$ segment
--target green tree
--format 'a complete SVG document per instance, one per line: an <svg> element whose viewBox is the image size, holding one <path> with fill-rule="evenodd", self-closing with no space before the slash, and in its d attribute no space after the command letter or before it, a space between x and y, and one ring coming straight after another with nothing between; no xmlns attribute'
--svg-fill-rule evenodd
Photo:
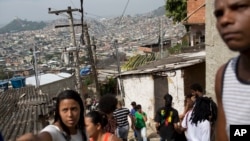
<svg viewBox="0 0 250 141"><path fill-rule="evenodd" d="M173 19L173 22L181 22L187 15L187 0L166 0L166 4L165 6L166 12L166 16Z"/></svg>

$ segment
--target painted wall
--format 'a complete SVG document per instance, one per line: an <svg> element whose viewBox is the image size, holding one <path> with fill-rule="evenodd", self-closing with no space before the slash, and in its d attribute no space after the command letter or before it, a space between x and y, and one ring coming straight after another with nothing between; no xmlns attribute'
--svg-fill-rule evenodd
<svg viewBox="0 0 250 141"><path fill-rule="evenodd" d="M170 93L173 97L173 104L172 106L177 109L179 113L182 113L184 108L184 81L182 75L182 70L176 70L173 72L169 72L168 75L169 91L169 95Z"/></svg>
<svg viewBox="0 0 250 141"><path fill-rule="evenodd" d="M173 107L177 109L179 113L183 112L184 106L184 84L182 76L182 72L181 70L177 70L172 72L170 72L166 74L170 77L155 78L151 75L150 74L138 75L132 75L123 77L123 83L124 87L125 99L124 97L125 107L126 107L130 109L132 108L130 104L131 104L132 101L136 101L137 104L141 104L142 106L142 110L146 112L148 116L148 123L153 123L153 118L154 118L157 107L161 107L164 106L164 102L163 97L166 93L168 89L168 91L173 97Z"/></svg>
<svg viewBox="0 0 250 141"><path fill-rule="evenodd" d="M146 75L133 75L127 76L123 78L124 91L125 95L124 101L125 103L125 107L131 109L131 102L134 101L142 106L142 110L145 111L148 117L148 119L149 123L153 119L155 111L154 112L154 107L155 103L154 102L154 86L153 77L150 75L144 74Z"/></svg>
<svg viewBox="0 0 250 141"><path fill-rule="evenodd" d="M76 80L75 82L75 77L73 74L71 77L63 79L62 80L51 83L44 85L43 85L39 87L42 91L42 92L47 93L51 96L53 97L57 95L60 92L64 90L65 90L66 86L65 88L66 85L68 89L69 88L75 90L76 90L75 88Z"/></svg>

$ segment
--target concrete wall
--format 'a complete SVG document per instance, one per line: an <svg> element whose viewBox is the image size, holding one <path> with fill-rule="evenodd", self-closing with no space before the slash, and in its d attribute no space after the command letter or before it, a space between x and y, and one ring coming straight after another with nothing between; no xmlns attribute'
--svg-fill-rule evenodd
<svg viewBox="0 0 250 141"><path fill-rule="evenodd" d="M53 97L57 95L60 92L64 90L65 90L66 86L71 89L76 90L75 87L76 84L75 77L74 75L68 78L64 78L66 79L60 80L55 82L40 86L39 88L43 91L41 92L47 93L51 96Z"/></svg>
<svg viewBox="0 0 250 141"><path fill-rule="evenodd" d="M141 104L142 108L142 110L146 112L148 117L148 121L151 122L154 116L155 111L154 110L155 101L154 100L154 84L153 77L149 74L145 74L147 75L131 75L123 78L124 91L125 95L124 101L125 103L125 107L129 108L130 109L132 108L130 104L131 104L132 101L134 101L138 104Z"/></svg>
<svg viewBox="0 0 250 141"><path fill-rule="evenodd" d="M142 110L146 112L148 116L148 123L153 123L153 119L155 115L156 110L160 107L164 106L164 102L163 97L167 92L171 94L173 97L173 107L177 109L179 113L182 113L184 108L184 83L182 75L182 70L173 70L175 71L168 72L166 73L168 77L164 76L160 77L161 76L152 76L151 74L135 75L124 76L123 79L125 98L124 97L125 107L126 107L130 109L132 108L130 104L131 104L132 101L136 101L137 104L141 104L142 106Z"/></svg>
<svg viewBox="0 0 250 141"><path fill-rule="evenodd" d="M173 104L172 106L177 109L179 113L182 113L184 108L184 81L182 75L182 70L176 70L172 72L169 72L168 75L169 91L169 92L173 97Z"/></svg>
<svg viewBox="0 0 250 141"><path fill-rule="evenodd" d="M217 69L224 63L228 61L228 59L232 57L237 55L238 54L234 53L227 48L223 42L218 34L217 30L215 26L215 19L213 15L214 7L214 0L206 0L206 32L205 37L206 41L206 93L211 96L215 98L214 85L215 77Z"/></svg>

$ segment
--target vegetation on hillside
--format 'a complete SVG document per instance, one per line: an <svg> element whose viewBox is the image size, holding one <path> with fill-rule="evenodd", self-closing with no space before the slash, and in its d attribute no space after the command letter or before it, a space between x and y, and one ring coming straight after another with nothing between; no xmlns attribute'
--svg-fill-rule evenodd
<svg viewBox="0 0 250 141"><path fill-rule="evenodd" d="M44 28L46 25L46 23L44 22L36 22L24 20L18 19L14 19L14 20L5 26L1 28L0 29L0 34L6 33L10 33L23 31L32 30L36 30Z"/></svg>

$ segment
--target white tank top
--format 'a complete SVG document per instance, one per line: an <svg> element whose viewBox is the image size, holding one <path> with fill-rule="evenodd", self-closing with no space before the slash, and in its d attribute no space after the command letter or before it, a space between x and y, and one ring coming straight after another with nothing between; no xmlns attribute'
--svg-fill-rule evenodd
<svg viewBox="0 0 250 141"><path fill-rule="evenodd" d="M44 132L48 132L51 136L52 137L52 141L66 141L65 137L64 137L63 133L57 126L53 125L49 125L47 126L39 132L41 133ZM82 141L82 136L80 131L78 129L77 134L73 135L71 135L71 140L69 141Z"/></svg>
<svg viewBox="0 0 250 141"><path fill-rule="evenodd" d="M250 82L244 82L238 78L237 71L237 69L239 57L234 57L236 58L231 59L227 66L225 70L223 80L224 78L222 85L223 85L222 94L222 99L226 120L226 128L228 136L229 138L229 133L230 133L229 129L230 125L245 125L250 124Z"/></svg>

